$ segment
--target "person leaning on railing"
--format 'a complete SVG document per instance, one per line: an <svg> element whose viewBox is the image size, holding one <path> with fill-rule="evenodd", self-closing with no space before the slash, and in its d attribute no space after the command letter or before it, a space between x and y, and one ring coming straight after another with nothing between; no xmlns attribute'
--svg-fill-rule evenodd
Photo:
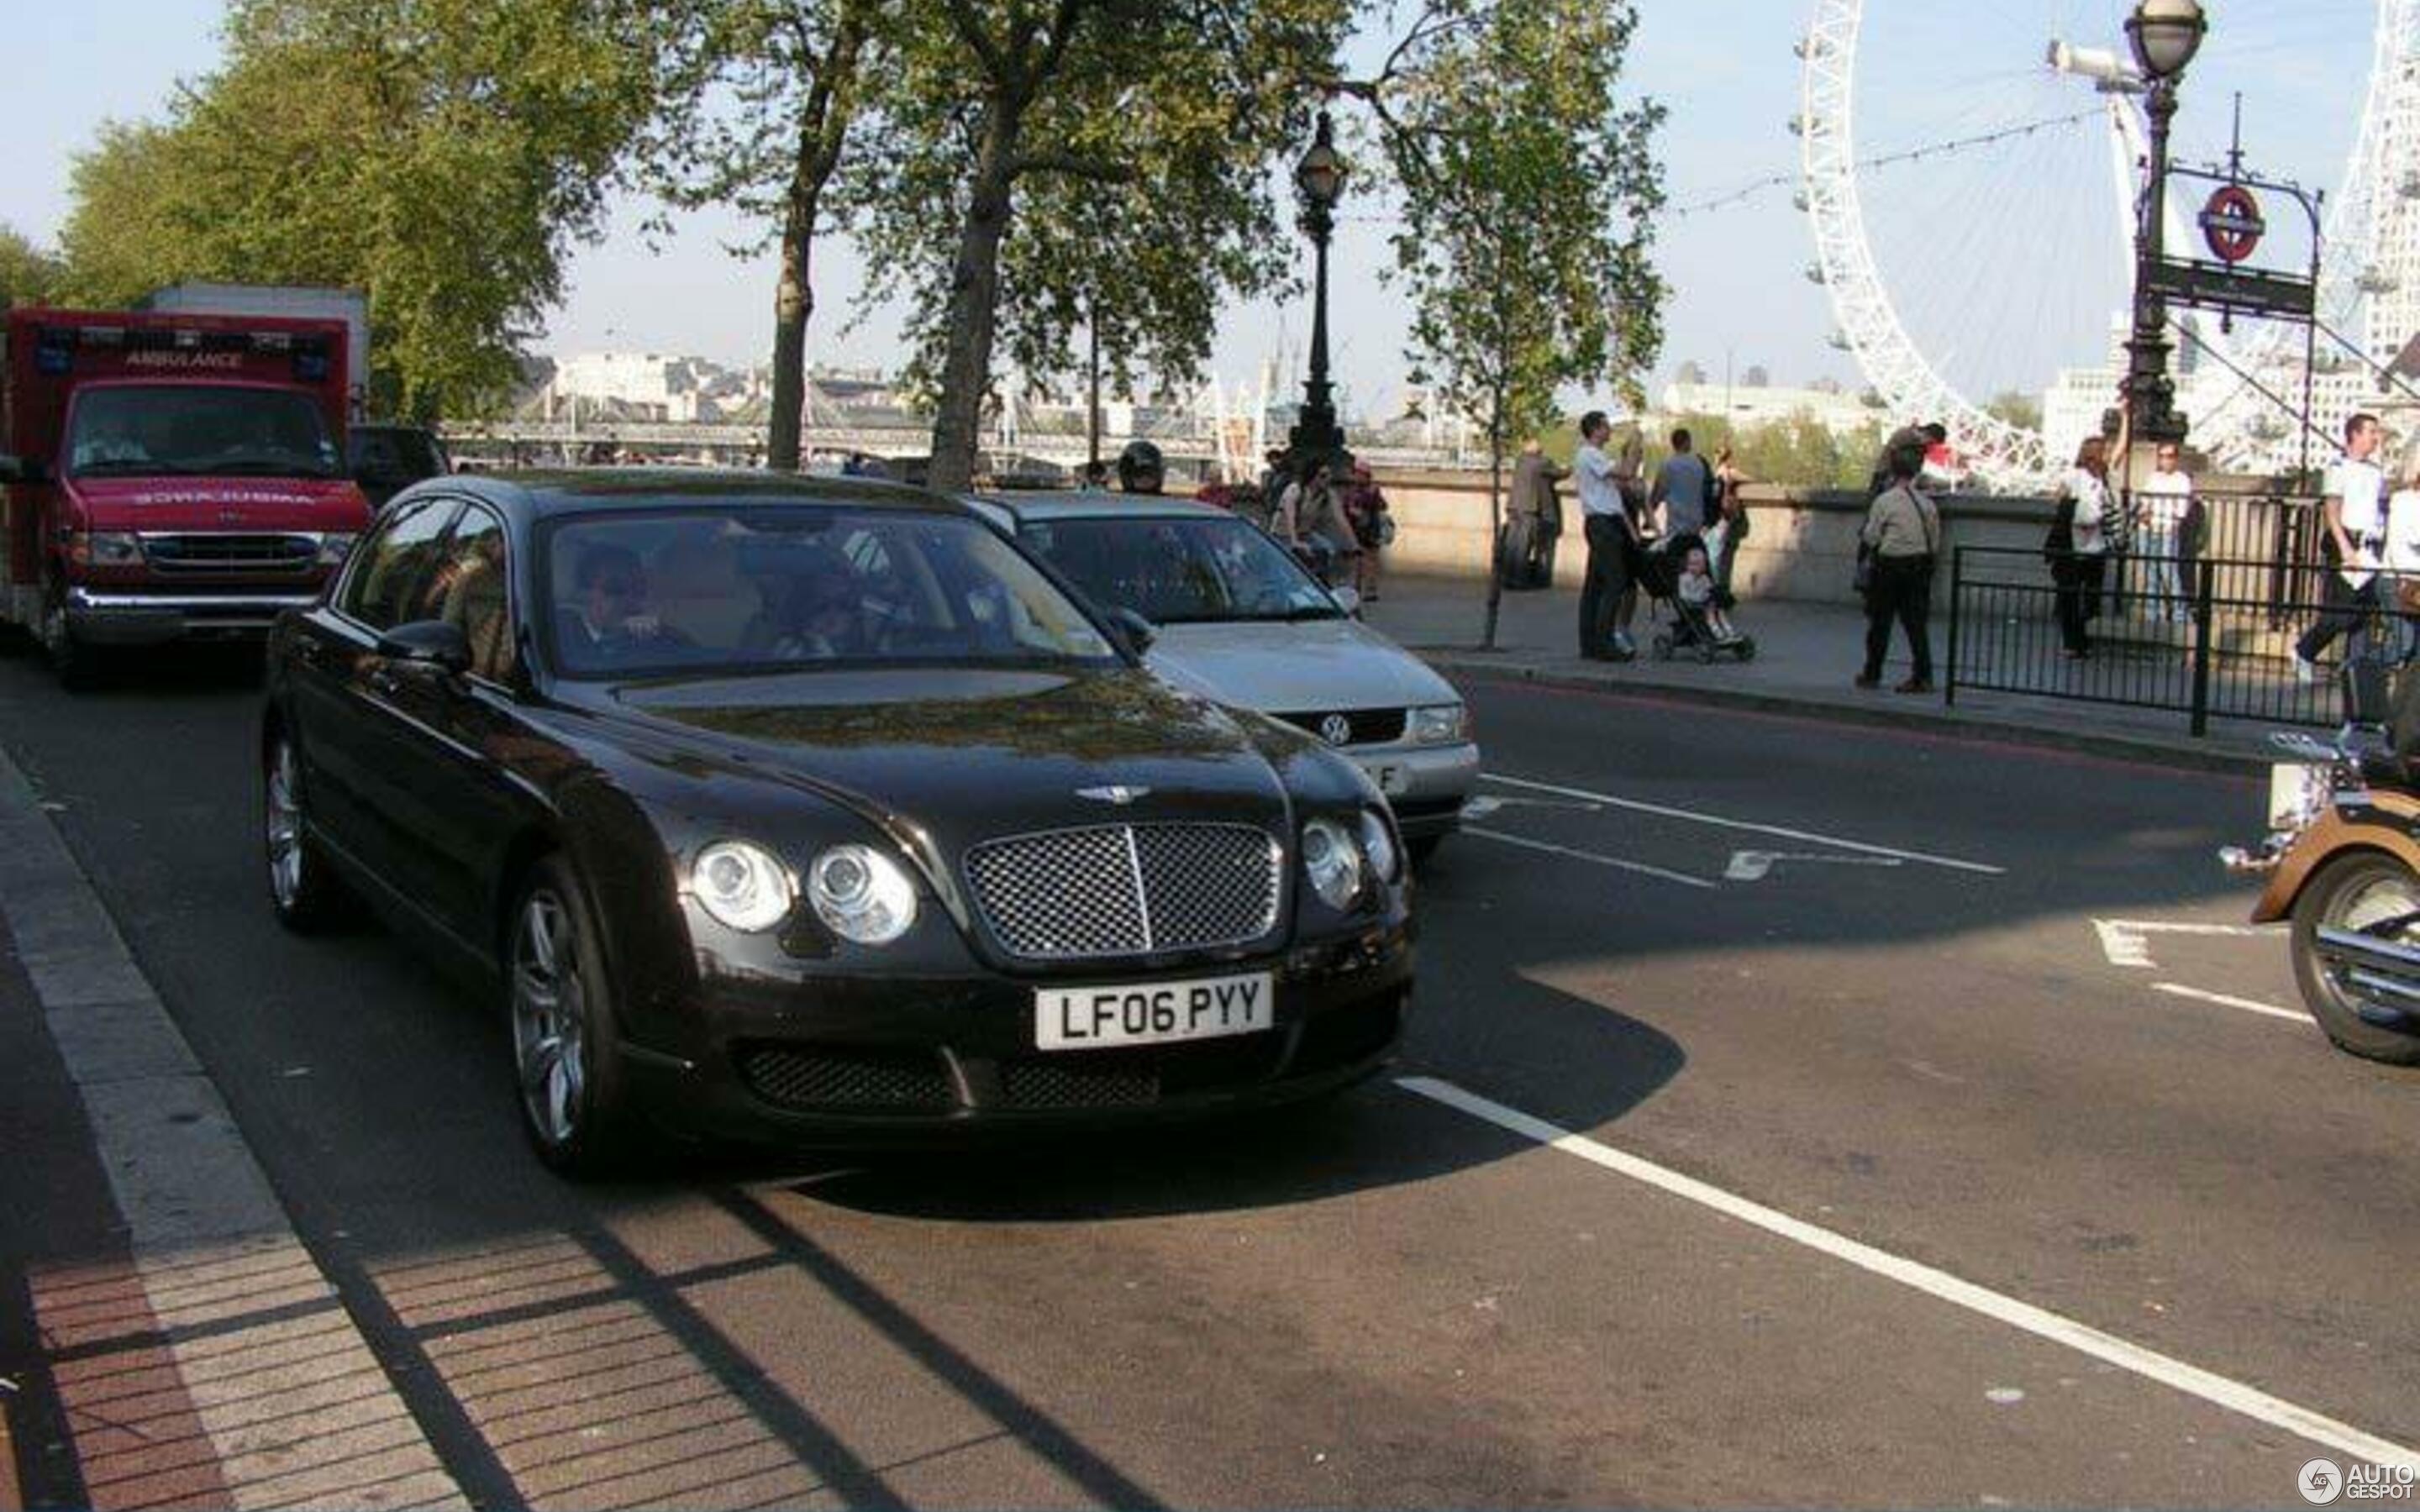
<svg viewBox="0 0 2420 1512"><path fill-rule="evenodd" d="M1854 681L1859 688L1878 687L1894 620L1905 630L1912 658L1912 675L1895 687L1900 693L1927 693L1933 687L1929 626L1932 577L1942 540L1937 506L1915 484L1924 469L1925 452L1919 443L1894 447L1889 455L1890 486L1874 498L1860 535L1861 549L1871 553L1870 578L1866 588L1868 624L1863 669Z"/></svg>

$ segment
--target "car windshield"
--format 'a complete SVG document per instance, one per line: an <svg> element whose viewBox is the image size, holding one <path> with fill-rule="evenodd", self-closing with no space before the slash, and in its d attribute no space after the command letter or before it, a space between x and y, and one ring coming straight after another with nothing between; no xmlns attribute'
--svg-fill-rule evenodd
<svg viewBox="0 0 2420 1512"><path fill-rule="evenodd" d="M555 665L571 677L627 678L711 670L720 674L914 664L1110 663L1115 652L1079 609L1010 543L974 519L942 515L781 503L680 507L661 513L621 512L568 517L544 533L540 577L550 600L546 616Z"/></svg>
<svg viewBox="0 0 2420 1512"><path fill-rule="evenodd" d="M69 471L80 475L231 475L331 477L340 474L340 460L317 401L308 393L268 388L163 384L86 388L77 395L68 437Z"/></svg>
<svg viewBox="0 0 2420 1512"><path fill-rule="evenodd" d="M1342 611L1326 590L1278 543L1245 520L1205 516L1184 517L1126 517L1033 520L1024 526L1019 536L1101 605L1132 609L1156 624L1247 621L1294 621L1342 617Z"/></svg>

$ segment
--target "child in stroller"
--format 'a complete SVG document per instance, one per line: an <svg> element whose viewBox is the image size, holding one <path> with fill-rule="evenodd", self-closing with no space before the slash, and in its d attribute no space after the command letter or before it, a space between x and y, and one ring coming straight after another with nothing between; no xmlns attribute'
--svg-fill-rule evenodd
<svg viewBox="0 0 2420 1512"><path fill-rule="evenodd" d="M1706 547L1701 539L1690 533L1648 548L1642 580L1653 605L1670 610L1671 626L1656 630L1650 644L1656 659L1669 659L1679 651L1687 650L1708 664L1726 655L1745 662L1755 656L1755 640L1738 631L1722 607Z"/></svg>

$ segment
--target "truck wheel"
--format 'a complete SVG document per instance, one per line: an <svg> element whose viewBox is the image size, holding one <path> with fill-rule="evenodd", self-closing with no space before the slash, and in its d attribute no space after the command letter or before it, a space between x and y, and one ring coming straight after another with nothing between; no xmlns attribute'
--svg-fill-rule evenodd
<svg viewBox="0 0 2420 1512"><path fill-rule="evenodd" d="M2321 959L2316 939L2319 928L2361 933L2389 919L2420 912L2420 880L2399 860L2379 852L2350 854L2329 864L2307 885L2296 903L2291 919L2291 957L2297 982L2305 1003L2332 1041L2351 1055L2392 1064L2420 1064L2420 1034L2368 1022L2359 1013L2371 995L2352 983L2349 972ZM2420 928L2407 926L2390 937L2402 944L2420 943ZM2375 1005L2399 1009L2402 1004L2390 1002Z"/></svg>
<svg viewBox="0 0 2420 1512"><path fill-rule="evenodd" d="M65 590L54 579L46 593L39 639L54 672L63 688L73 692L92 687L97 671L98 650L75 636L67 617Z"/></svg>

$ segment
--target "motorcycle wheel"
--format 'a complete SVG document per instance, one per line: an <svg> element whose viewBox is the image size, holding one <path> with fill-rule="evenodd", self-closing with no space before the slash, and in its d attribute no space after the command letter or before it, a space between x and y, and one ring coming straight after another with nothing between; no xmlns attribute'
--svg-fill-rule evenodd
<svg viewBox="0 0 2420 1512"><path fill-rule="evenodd" d="M2304 888L2294 908L2291 923L2291 959L2304 1000L2330 1040L2343 1051L2366 1058L2396 1065L2420 1064L2420 1018L2405 1020L2415 1027L2407 1030L2370 1022L2360 1015L2363 1006L2397 1011L2402 1005L2372 996L2352 985L2342 971L2330 968L2318 954L2317 934L2320 928L2358 932L2388 918L2420 913L2420 876L2397 858L2373 851L2344 856L2325 866ZM2420 943L2420 924L2408 924L2393 936L2398 943Z"/></svg>

